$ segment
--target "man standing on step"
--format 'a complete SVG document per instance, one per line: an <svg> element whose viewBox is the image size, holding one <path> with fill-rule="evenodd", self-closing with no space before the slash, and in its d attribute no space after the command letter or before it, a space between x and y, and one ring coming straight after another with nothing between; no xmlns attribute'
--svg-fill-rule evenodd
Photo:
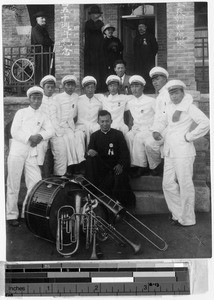
<svg viewBox="0 0 214 300"><path fill-rule="evenodd" d="M170 96L167 87L167 83L169 75L169 73L163 68L158 66L151 69L149 75L151 77L153 85L157 94L156 100L155 111L154 122L155 122L161 118L166 112L166 105L171 102ZM163 139L165 135L165 131L163 132L162 133L162 139L158 141L155 141L152 137L151 139L147 146L147 151L149 151L154 158L155 159L160 162L157 167L153 170L152 171L152 175L155 176L162 175L163 171L163 162L161 162L160 158L162 157L163 159ZM185 105L187 106L193 102L191 95L187 95ZM177 115L178 114L182 112L177 111ZM152 150L155 149L155 151ZM156 150L158 149L159 151Z"/></svg>
<svg viewBox="0 0 214 300"><path fill-rule="evenodd" d="M195 191L192 179L193 173L193 165L196 154L193 141L200 137L204 136L209 131L209 120L204 113L191 103L190 104L188 95L185 91L186 86L181 80L171 80L167 85L171 100L166 107L165 113L153 126L153 136L155 140L159 140L162 138L161 134L165 128L167 128L164 140L164 164L163 191L168 207L172 214L172 221L177 225L186 226L190 226L196 223L194 207L195 205ZM194 130L190 131L193 123L197 123L197 127Z"/></svg>

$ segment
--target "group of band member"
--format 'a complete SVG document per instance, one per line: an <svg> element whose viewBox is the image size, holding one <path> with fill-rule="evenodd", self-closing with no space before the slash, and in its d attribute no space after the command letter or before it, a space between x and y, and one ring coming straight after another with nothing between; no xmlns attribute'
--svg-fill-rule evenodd
<svg viewBox="0 0 214 300"><path fill-rule="evenodd" d="M84 93L79 96L75 91L78 79L73 75L67 75L62 78L61 83L65 92L55 94L56 78L50 74L41 79L40 86L34 86L26 90L30 105L26 108L18 110L14 118L11 129L12 139L10 143L8 162L7 196L6 209L6 218L12 226L19 226L18 197L22 173L24 169L27 192L22 208L21 218L24 218L24 211L27 197L33 186L42 178L41 167L44 163L48 147L52 150L54 162L53 175L64 176L68 171L69 166L77 166L84 164L87 155L92 156L90 150L97 150L90 147L90 139L92 134L100 130L105 135L113 128L114 132L120 131L119 138L126 140L126 145L120 148L128 148L130 157L131 175L135 177L150 173L150 175L160 175L162 162L164 157L163 191L169 209L172 215L172 223L177 225L190 226L196 223L194 208L195 198L195 192L192 179L193 173L193 165L196 153L193 143L194 140L205 135L209 129L209 120L202 111L194 105L192 96L186 92L186 85L180 80L168 80L169 74L163 67L153 67L149 74L156 92L156 98L148 96L143 93L146 82L142 76L134 75L129 77L129 86L131 94L119 94L121 81L117 75L110 75L106 80L109 94L95 94L97 81L93 76L87 76L83 78L81 84ZM114 144L110 141L105 147L106 155L115 156ZM122 172L123 167L122 163L118 163L118 175ZM197 123L195 129L191 127L193 122ZM110 122L109 126L105 127L105 121ZM109 115L107 119L102 118L105 114ZM98 137L100 144L103 138ZM126 113L126 122L123 120Z"/></svg>

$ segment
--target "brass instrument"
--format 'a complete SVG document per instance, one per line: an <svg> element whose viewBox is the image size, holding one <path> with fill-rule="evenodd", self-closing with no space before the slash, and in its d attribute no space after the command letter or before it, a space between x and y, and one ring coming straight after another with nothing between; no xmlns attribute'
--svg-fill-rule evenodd
<svg viewBox="0 0 214 300"><path fill-rule="evenodd" d="M148 241L158 249L162 251L166 251L168 247L168 245L163 239L147 226L133 215L126 210L125 209L118 201L115 201L106 194L104 193L88 180L82 176L79 176L75 177L75 182L79 183L82 187L85 190L96 199L111 211L115 216L116 220L120 219L131 228L140 235Z"/></svg>
<svg viewBox="0 0 214 300"><path fill-rule="evenodd" d="M135 244L117 230L113 225L108 223L104 218L100 216L96 208L98 204L103 204L109 211L113 213L114 219L116 221L120 220L160 250L165 251L168 246L165 241L147 226L130 213L117 201L115 201L82 176L78 176L73 179L64 176L58 177L48 178L37 183L29 194L25 210L25 215L27 227L37 236L56 243L56 249L61 256L69 257L77 252L80 246L80 235L82 230L85 235L85 246L87 250L92 245L92 250L91 259L99 259L96 250L97 241L103 241L109 238L120 245L129 245L135 254L139 253L141 246L140 244Z"/></svg>
<svg viewBox="0 0 214 300"><path fill-rule="evenodd" d="M79 247L80 235L80 228L82 225L82 230L86 236L86 248L87 250L91 244L92 246L92 253L90 259L94 260L98 258L96 251L96 240L104 240L109 237L116 242L121 245L129 245L133 250L136 255L140 251L141 245L135 244L125 237L110 224L101 217L96 215L94 211L94 206L98 205L91 199L91 194L88 194L86 204L84 205L84 209L81 210L81 198L78 194L76 197L75 209L71 206L67 205L63 206L58 210L57 217L57 229L56 248L58 253L66 257L69 257L75 253L76 253ZM69 253L69 248L73 249Z"/></svg>

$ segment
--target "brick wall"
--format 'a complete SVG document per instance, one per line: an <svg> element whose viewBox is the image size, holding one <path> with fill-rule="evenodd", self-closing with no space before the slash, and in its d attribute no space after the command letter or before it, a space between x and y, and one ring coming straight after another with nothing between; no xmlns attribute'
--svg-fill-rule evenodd
<svg viewBox="0 0 214 300"><path fill-rule="evenodd" d="M60 85L60 81L62 77L68 74L74 74L80 81L82 76L82 71L80 72L80 65L82 70L83 62L83 51L82 24L83 12L83 5L76 5L65 4L61 5L55 5L55 45L56 49L55 60L55 72L58 85ZM79 84L77 89L79 89Z"/></svg>
<svg viewBox="0 0 214 300"><path fill-rule="evenodd" d="M194 2L177 2L175 3L167 3L167 66L169 73L174 78L178 78L184 81L190 89L196 89L195 76L195 70L194 35Z"/></svg>
<svg viewBox="0 0 214 300"><path fill-rule="evenodd" d="M115 27L115 29L114 36L118 36L119 38L119 31L118 33L120 19L119 18L118 9L118 5L116 4L104 4L100 6L103 12L103 20L104 24L105 24L109 23Z"/></svg>
<svg viewBox="0 0 214 300"><path fill-rule="evenodd" d="M157 4L157 39L159 48L158 53L158 58L157 65L163 67L163 68L167 68L167 35L166 8L166 4L164 3L159 3L161 4Z"/></svg>
<svg viewBox="0 0 214 300"><path fill-rule="evenodd" d="M3 46L10 46L10 47L14 46L29 45L30 43L30 34L20 35L18 35L17 28L19 26L30 26L30 20L28 11L26 5L6 5L2 6L2 40Z"/></svg>

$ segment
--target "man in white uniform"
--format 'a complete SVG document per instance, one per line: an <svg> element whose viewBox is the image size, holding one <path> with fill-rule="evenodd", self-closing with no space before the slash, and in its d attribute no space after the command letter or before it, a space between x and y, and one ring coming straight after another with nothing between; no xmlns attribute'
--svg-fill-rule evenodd
<svg viewBox="0 0 214 300"><path fill-rule="evenodd" d="M44 92L41 108L42 111L51 122L52 116L52 105L54 101L54 95L56 83L56 78L51 75L47 75L41 79L40 85L43 89L43 94ZM50 141L46 141L46 144L44 144L44 150L46 150L46 154L44 159L44 163L42 172L44 178L48 177L53 173L52 168L53 170L53 157L54 155L52 146L50 146Z"/></svg>
<svg viewBox="0 0 214 300"><path fill-rule="evenodd" d="M59 157L55 158L59 161L55 165L55 173L58 175L63 175L67 172L67 167L70 166L70 173L74 172L74 167L85 160L85 146L84 133L80 130L76 130L74 120L77 115L77 109L78 95L74 93L76 86L77 82L77 78L73 75L67 75L61 80L64 90L64 92L55 96L52 111L52 116L51 120L55 130L56 136L52 139L51 144L54 144L54 147L59 149Z"/></svg>
<svg viewBox="0 0 214 300"><path fill-rule="evenodd" d="M171 102L169 94L167 87L167 83L169 75L167 71L163 68L158 66L151 69L149 74L152 80L152 83L154 87L157 94L158 94L156 98L156 104L154 122L162 117L163 113L164 115L166 110L166 105L170 102ZM154 158L156 161L160 161L157 167L151 171L152 176L162 175L163 171L163 164L161 161L161 157L163 157L163 139L159 140L161 141L155 141L152 137L151 139L147 145L147 149ZM185 103L186 107L193 102L193 99L191 95L188 95ZM175 115L175 116L179 117L181 111L177 111ZM166 132L162 132L162 136L164 137L165 133ZM159 151L155 150L159 148ZM154 153L153 149L155 149Z"/></svg>
<svg viewBox="0 0 214 300"><path fill-rule="evenodd" d="M193 165L196 153L193 143L194 140L205 135L209 129L209 120L202 111L201 111L194 105L190 103L187 108L188 95L184 90L186 87L182 81L178 80L172 80L167 83L171 101L166 107L166 113L153 126L153 137L157 140L162 138L161 133L167 126L167 130L164 139L164 165L163 188L164 195L169 209L171 211L173 223L177 225L188 226L194 225L196 222L194 209L195 201L195 192L192 179L193 173ZM194 130L190 131L193 122L199 125ZM182 112L175 119L176 111Z"/></svg>
<svg viewBox="0 0 214 300"><path fill-rule="evenodd" d="M109 91L109 95L107 96L104 95L102 99L103 109L103 110L107 110L111 115L113 120L111 126L113 128L122 131L124 135L128 132L129 128L128 127L124 122L124 114L126 110L128 100L134 97L121 94L118 94L120 83L120 78L116 75L111 75L107 77L106 82Z"/></svg>
<svg viewBox="0 0 214 300"><path fill-rule="evenodd" d="M80 129L81 130L85 133L86 139L86 143L88 146L89 142L91 133L95 132L95 131L99 130L98 117L98 113L102 108L102 104L101 99L102 95L96 94L95 93L97 83L96 79L92 76L87 76L83 78L82 83L83 90L85 94L80 96L78 101L77 108L77 118L76 129Z"/></svg>
<svg viewBox="0 0 214 300"><path fill-rule="evenodd" d="M25 179L27 190L27 194L23 203L22 212L22 218L24 218L24 209L27 198L27 196L32 188L38 181L42 179L41 172L38 161L38 145L44 140L48 140L53 134L53 129L50 122L42 112L40 108L42 102L43 90L39 87L35 86L28 89L27 94L30 103L29 107L18 110L14 117L11 129L11 133L12 137L8 159L7 195L6 212L6 218L12 226L19 226L18 216L19 218L18 201L18 196L20 188L20 183L23 170L24 168Z"/></svg>
<svg viewBox="0 0 214 300"><path fill-rule="evenodd" d="M151 140L152 133L150 130L150 128L153 123L155 111L155 99L147 96L143 94L144 87L146 83L143 77L135 75L130 78L129 82L131 86L131 90L134 97L128 102L127 107L131 114L133 118L133 125L131 130L126 134L126 138L130 152L131 156L131 164L138 167L137 172L133 175L136 177L143 175L148 172L147 166L148 164L150 169L155 169L160 162L155 161L152 155L148 152L146 147L147 143L147 140ZM156 150L154 148L153 152Z"/></svg>

